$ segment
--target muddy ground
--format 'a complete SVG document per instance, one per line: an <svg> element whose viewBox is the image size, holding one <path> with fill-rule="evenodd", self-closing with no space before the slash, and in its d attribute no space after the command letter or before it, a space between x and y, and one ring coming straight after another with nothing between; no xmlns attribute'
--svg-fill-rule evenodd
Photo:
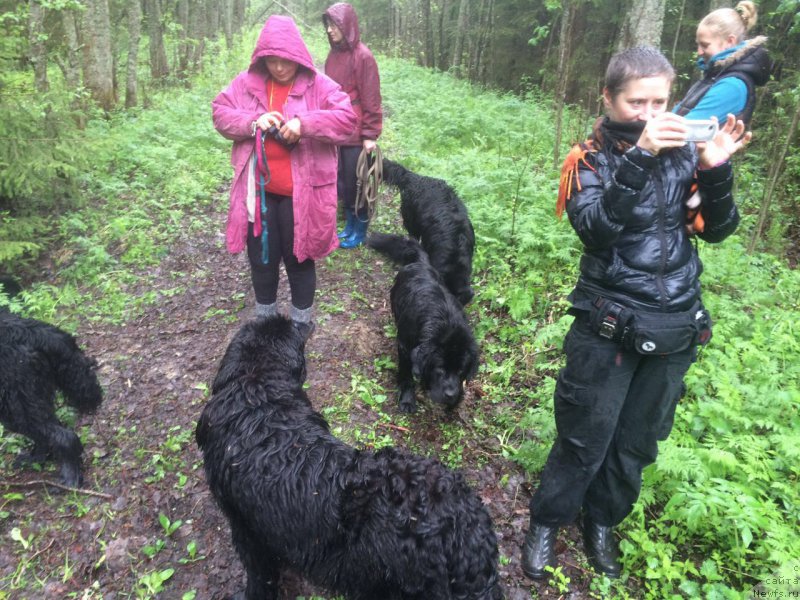
<svg viewBox="0 0 800 600"><path fill-rule="evenodd" d="M229 255L224 248L222 212L216 209L209 215L214 227L205 232L180 232L162 263L148 274L147 285L133 293L159 292L159 301L122 326L82 322L77 335L88 353L97 359L105 400L96 416L81 418L78 424L85 444L86 494L58 493L59 489L36 482L56 477L51 467L42 473L16 470L9 454L0 463L0 598L179 598L221 599L243 587L243 571L230 543L227 524L206 487L200 454L194 442L194 428L221 356L238 327L253 314L253 300L245 257ZM352 251L339 250L318 265L317 330L307 345L309 397L336 430L367 445L370 439L392 436L395 444L435 455L458 452L467 478L488 507L495 524L500 547L502 580L509 600L537 597L589 598L587 573L574 527L562 534L558 549L573 590L565 595L544 583L533 583L523 576L519 566L520 548L526 527L532 480L502 455L499 440L480 431L480 423L472 418L482 401L481 375L469 386L463 406L451 416L423 400L420 412L411 417L400 416L394 404L393 368L384 357L395 360L388 296L394 270L372 252L363 248ZM389 397L378 410L352 390L353 372L386 388ZM283 580L282 598L333 597L289 573ZM442 437L442 419L465 430L466 446L456 449ZM398 223L396 200L386 197L381 207L382 218ZM175 569L159 591L151 575L168 569ZM14 527L32 541L28 547L10 537ZM479 410L491 420L493 410L504 409L502 402ZM218 208L226 203L221 189ZM289 296L285 288L279 297L282 301Z"/></svg>

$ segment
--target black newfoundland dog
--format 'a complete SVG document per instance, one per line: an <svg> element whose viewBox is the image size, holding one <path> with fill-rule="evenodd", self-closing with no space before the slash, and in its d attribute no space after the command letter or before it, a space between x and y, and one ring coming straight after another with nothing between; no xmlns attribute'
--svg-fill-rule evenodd
<svg viewBox="0 0 800 600"><path fill-rule="evenodd" d="M375 249L402 265L396 276L391 292L391 306L397 329L399 408L406 413L416 411L415 377L433 401L452 409L463 399L463 383L472 379L477 371L479 352L462 307L445 286L439 274L429 263L426 253L415 240L395 235L373 234L367 241L367 246Z"/></svg>
<svg viewBox="0 0 800 600"><path fill-rule="evenodd" d="M28 437L34 442L31 452L20 455L18 463L40 463L51 457L60 464L60 476L62 483L70 487L78 487L82 484L81 465L82 445L77 435L59 422L55 414L54 401L57 389L61 391L67 403L83 414L95 412L102 402L102 392L95 373L96 363L81 351L73 336L52 325L0 310L0 422L10 430Z"/></svg>
<svg viewBox="0 0 800 600"><path fill-rule="evenodd" d="M439 272L448 288L464 306L472 300L474 293L470 285L475 238L474 231L465 206L456 193L445 181L413 173L398 163L383 159L383 181L398 187L401 193L401 210L404 226L410 235L419 240L430 258L431 265Z"/></svg>
<svg viewBox="0 0 800 600"><path fill-rule="evenodd" d="M503 597L496 569L498 552L489 512L461 476L433 459L419 457L388 448L375 452L355 450L334 437L322 416L314 411L303 387L305 376L304 346L307 335L282 316L256 319L244 325L229 345L213 384L212 395L197 424L196 440L203 453L205 472L210 489L230 522L233 542L247 572L247 587L234 598L250 600L275 600L278 596L280 570L286 568L296 570L315 583L351 600L499 600Z"/></svg>

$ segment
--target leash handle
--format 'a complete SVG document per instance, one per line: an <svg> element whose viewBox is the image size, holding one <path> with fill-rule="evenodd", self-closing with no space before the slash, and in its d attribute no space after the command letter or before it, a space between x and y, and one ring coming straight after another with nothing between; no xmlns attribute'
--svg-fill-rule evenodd
<svg viewBox="0 0 800 600"><path fill-rule="evenodd" d="M271 174L268 165L266 155L264 148L264 143L267 135L265 131L259 130L259 149L261 158L265 169L267 173L266 180L263 174L259 173L260 208L262 229L260 238L262 247L261 252L261 256L262 264L269 264L268 232L267 225L267 216L268 208L266 202L266 187L271 179Z"/></svg>
<svg viewBox="0 0 800 600"><path fill-rule="evenodd" d="M357 219L361 220L358 215L362 208L366 207L367 217L364 222L370 222L376 213L378 190L383 179L382 172L383 162L381 148L377 145L372 153L367 153L363 148L357 160L356 173L357 177L355 207L355 214Z"/></svg>

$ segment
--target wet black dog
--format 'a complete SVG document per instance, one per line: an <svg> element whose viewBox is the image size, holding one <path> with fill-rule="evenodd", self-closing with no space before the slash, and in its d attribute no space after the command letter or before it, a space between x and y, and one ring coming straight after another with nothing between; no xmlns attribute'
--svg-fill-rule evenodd
<svg viewBox="0 0 800 600"><path fill-rule="evenodd" d="M60 423L55 414L54 403L56 391L61 390L67 403L83 414L94 412L101 404L102 392L95 373L96 363L81 351L73 336L52 325L0 310L0 422L10 430L28 437L34 442L32 450L18 458L18 463L34 462L41 463L50 457L59 463L61 482L70 487L78 487L82 484L81 467L82 444L75 433Z"/></svg>
<svg viewBox="0 0 800 600"><path fill-rule="evenodd" d="M474 231L465 206L453 189L443 180L415 174L396 162L383 159L383 181L398 187L401 193L401 210L404 226L410 235L419 240L430 258L431 265L439 272L448 288L464 306L472 300L474 293L470 285L475 238Z"/></svg>
<svg viewBox="0 0 800 600"><path fill-rule="evenodd" d="M415 240L394 235L374 234L367 241L367 246L379 251L401 265L391 290L391 306L397 329L399 405L403 412L416 411L415 377L433 401L453 409L463 399L463 382L473 379L478 367L478 348L461 306L445 286L439 274L429 263L426 253Z"/></svg>
<svg viewBox="0 0 800 600"><path fill-rule="evenodd" d="M206 477L213 494L230 522L233 542L247 572L247 589L235 597L250 600L276 600L281 568L294 569L315 583L351 600L498 600L503 597L496 570L498 552L489 512L461 476L436 461L387 448L374 453L353 449L334 437L322 416L314 411L302 386L305 378L304 344L307 335L282 316L258 319L245 324L230 343L213 384L212 395L199 420L195 438L203 452Z"/></svg>

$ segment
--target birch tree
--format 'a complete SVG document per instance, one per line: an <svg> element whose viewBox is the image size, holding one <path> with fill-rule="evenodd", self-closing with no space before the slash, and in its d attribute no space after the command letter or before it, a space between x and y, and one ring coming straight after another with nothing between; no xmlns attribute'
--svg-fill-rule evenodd
<svg viewBox="0 0 800 600"><path fill-rule="evenodd" d="M128 7L127 18L129 38L129 45L127 61L125 107L128 108L138 105L138 81L137 76L139 43L141 32L141 23L142 13L140 0L129 0Z"/></svg>
<svg viewBox="0 0 800 600"><path fill-rule="evenodd" d="M617 48L619 50L644 45L660 47L666 6L666 0L633 0L626 13L625 21L621 30Z"/></svg>
<svg viewBox="0 0 800 600"><path fill-rule="evenodd" d="M28 34L29 46L29 59L33 67L35 89L39 92L45 92L49 90L49 85L47 75L47 55L45 42L46 38L46 34L44 29L45 9L37 0L31 0L29 7Z"/></svg>
<svg viewBox="0 0 800 600"><path fill-rule="evenodd" d="M83 77L84 84L100 107L105 110L112 110L116 100L115 96L111 38L110 18L108 0L85 0L86 9L83 15L81 29L82 33Z"/></svg>

